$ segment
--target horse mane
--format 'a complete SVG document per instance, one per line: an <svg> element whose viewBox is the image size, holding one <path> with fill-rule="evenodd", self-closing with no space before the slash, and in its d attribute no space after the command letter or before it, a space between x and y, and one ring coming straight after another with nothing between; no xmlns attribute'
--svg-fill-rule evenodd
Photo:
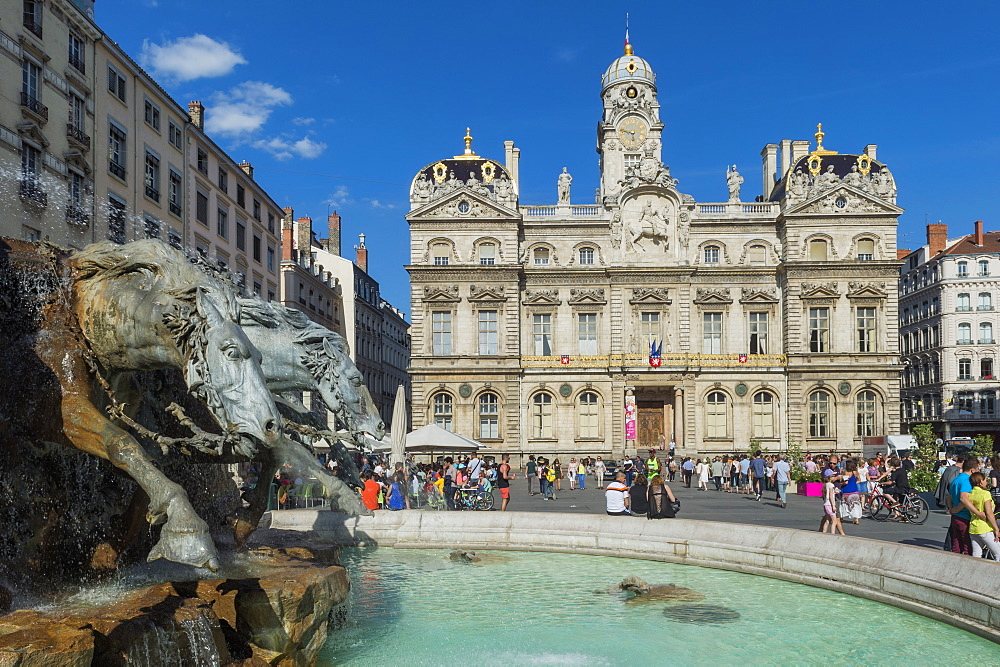
<svg viewBox="0 0 1000 667"><path fill-rule="evenodd" d="M349 354L349 345L343 336L316 323L299 310L293 309L274 302L266 302L258 298L240 299L241 311L241 322L251 321L269 328L278 328L284 325L293 330L295 337L293 342L309 347L320 344L326 339Z"/></svg>
<svg viewBox="0 0 1000 667"><path fill-rule="evenodd" d="M194 306L198 289L211 294L228 317L234 321L239 322L240 304L235 293L215 277L193 265L182 252L157 239L146 239L121 245L106 241L91 244L70 256L69 263L76 271L78 280L85 281L111 280L137 274L149 276L161 283L159 289L189 306Z"/></svg>

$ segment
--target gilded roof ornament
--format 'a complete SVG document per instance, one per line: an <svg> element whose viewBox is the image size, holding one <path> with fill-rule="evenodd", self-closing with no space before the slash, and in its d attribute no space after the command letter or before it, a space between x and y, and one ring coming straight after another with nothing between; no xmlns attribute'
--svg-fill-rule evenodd
<svg viewBox="0 0 1000 667"><path fill-rule="evenodd" d="M838 152L825 149L822 144L823 138L825 134L822 130L822 123L817 123L817 131L814 136L815 136L817 145L815 150L811 151L810 155L834 155Z"/></svg>
<svg viewBox="0 0 1000 667"><path fill-rule="evenodd" d="M463 154L461 155L454 156L454 159L479 159L479 156L473 152L471 146L473 139L471 135L471 129L467 127L466 134L463 139L465 143L465 148Z"/></svg>

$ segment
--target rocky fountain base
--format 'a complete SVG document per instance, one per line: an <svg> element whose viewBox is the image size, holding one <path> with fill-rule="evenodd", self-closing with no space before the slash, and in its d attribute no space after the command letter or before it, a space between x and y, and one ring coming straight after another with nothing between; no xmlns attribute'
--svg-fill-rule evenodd
<svg viewBox="0 0 1000 667"><path fill-rule="evenodd" d="M162 583L137 591L106 607L57 612L19 610L0 617L0 666L171 665L313 665L331 630L342 620L343 606L349 591L349 576L339 564L339 548L289 545L281 547L259 547L253 550L256 562L268 566L262 576Z"/></svg>

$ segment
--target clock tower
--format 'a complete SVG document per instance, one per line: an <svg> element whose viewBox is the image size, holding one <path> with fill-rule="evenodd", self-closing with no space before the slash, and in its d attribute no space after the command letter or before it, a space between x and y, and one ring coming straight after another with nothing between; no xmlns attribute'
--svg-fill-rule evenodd
<svg viewBox="0 0 1000 667"><path fill-rule="evenodd" d="M602 78L603 117L598 123L597 140L597 151L601 156L601 198L617 196L620 181L627 177L627 169L638 167L644 157L650 157L659 162L661 158L661 136L663 125L660 120L654 72L643 58L634 55L632 45L626 40L624 55L613 61Z"/></svg>

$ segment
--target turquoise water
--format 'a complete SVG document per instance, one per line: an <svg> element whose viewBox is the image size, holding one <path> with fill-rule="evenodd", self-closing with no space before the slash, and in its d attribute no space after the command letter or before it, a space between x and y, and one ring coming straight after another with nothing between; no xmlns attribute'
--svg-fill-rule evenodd
<svg viewBox="0 0 1000 667"><path fill-rule="evenodd" d="M344 549L344 565L350 570L353 585L348 624L332 634L318 664L497 665L612 665L626 660L639 664L926 664L1000 664L1000 646L963 631L896 608L842 594L768 578L692 566L605 557L517 552L481 552L487 557L481 565L449 561L448 551L446 550ZM631 603L622 595L594 594L632 574L652 583L675 583L706 595L701 603ZM698 616L705 606L710 606L709 624L674 621L663 613L669 607L681 617Z"/></svg>

